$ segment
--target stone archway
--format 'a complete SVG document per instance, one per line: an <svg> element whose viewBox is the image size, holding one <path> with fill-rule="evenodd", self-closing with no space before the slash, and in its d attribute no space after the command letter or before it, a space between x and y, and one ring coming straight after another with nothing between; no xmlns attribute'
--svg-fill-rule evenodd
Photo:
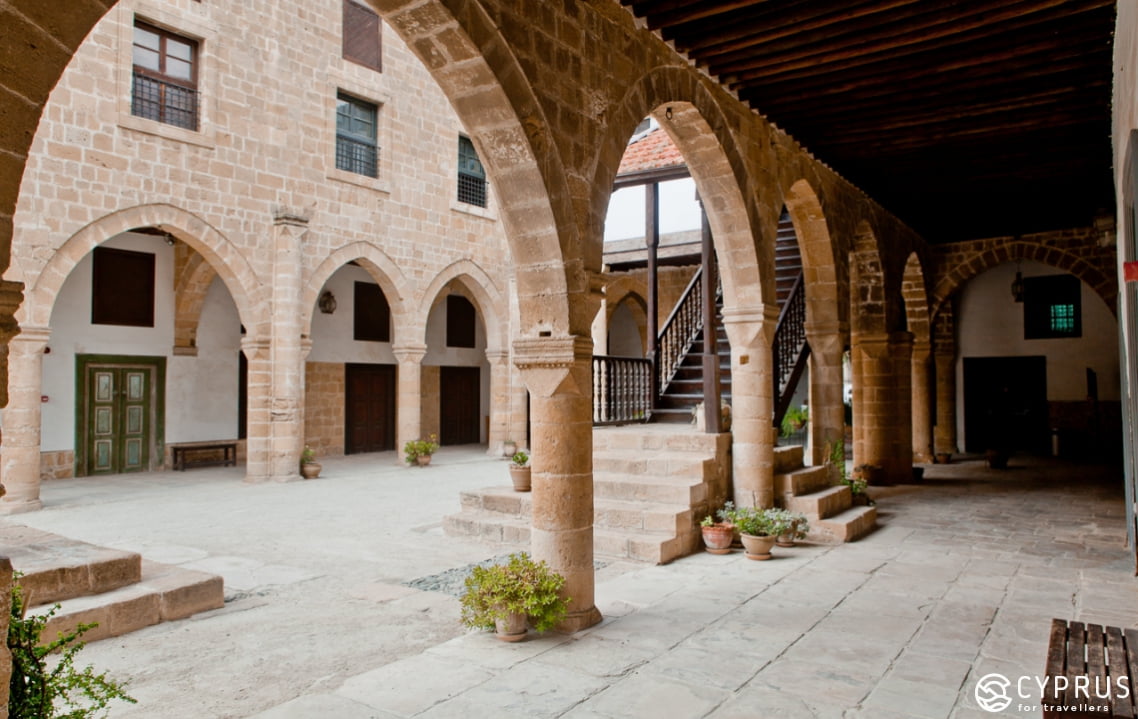
<svg viewBox="0 0 1138 719"><path fill-rule="evenodd" d="M901 287L901 296L904 306L907 330L911 335L911 390L910 413L912 425L912 448L914 461L924 463L933 462L933 423L932 408L934 393L934 375L932 363L932 320L929 308L927 274L918 253L914 252L909 255L902 274Z"/></svg>

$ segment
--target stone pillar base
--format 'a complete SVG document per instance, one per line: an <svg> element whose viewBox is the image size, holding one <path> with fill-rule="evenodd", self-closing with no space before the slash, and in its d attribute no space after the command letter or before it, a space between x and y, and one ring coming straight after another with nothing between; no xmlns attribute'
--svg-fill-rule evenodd
<svg viewBox="0 0 1138 719"><path fill-rule="evenodd" d="M43 508L43 504L41 500L37 499L21 501L12 501L0 500L0 515L11 515L37 511Z"/></svg>
<svg viewBox="0 0 1138 719"><path fill-rule="evenodd" d="M560 633L571 634L595 625L601 622L603 618L599 610L594 606L587 609L577 612L570 611L562 622L557 625L556 631Z"/></svg>

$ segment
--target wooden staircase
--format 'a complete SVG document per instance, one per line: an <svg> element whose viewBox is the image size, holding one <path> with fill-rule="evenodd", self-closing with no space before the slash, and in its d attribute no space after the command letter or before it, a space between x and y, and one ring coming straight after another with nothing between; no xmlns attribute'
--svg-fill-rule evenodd
<svg viewBox="0 0 1138 719"><path fill-rule="evenodd" d="M701 548L699 520L725 500L730 463L729 435L697 433L693 428L664 424L593 428L594 552L598 556L665 564ZM461 493L462 511L444 518L444 531L451 536L474 536L490 542L514 547L529 545L532 510L532 494L516 492L505 485Z"/></svg>
<svg viewBox="0 0 1138 719"><path fill-rule="evenodd" d="M839 543L853 541L873 530L876 525L876 508L872 506L853 506L851 492L845 484L833 486L829 466L804 467L803 462L803 448L799 446L775 447L774 487L776 504L788 510L804 514L811 525L807 540L823 543Z"/></svg>

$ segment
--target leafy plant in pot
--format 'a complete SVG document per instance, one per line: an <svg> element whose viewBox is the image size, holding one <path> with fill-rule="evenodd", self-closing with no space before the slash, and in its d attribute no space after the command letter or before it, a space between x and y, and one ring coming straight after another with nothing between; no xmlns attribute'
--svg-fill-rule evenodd
<svg viewBox="0 0 1138 719"><path fill-rule="evenodd" d="M525 637L527 621L539 633L552 628L565 617L571 599L562 595L565 578L551 569L544 561L534 562L526 552L510 554L507 563L474 567L465 582L465 591L461 598L461 619L463 624L471 628L496 629L498 638L504 641L519 641Z"/></svg>
<svg viewBox="0 0 1138 719"><path fill-rule="evenodd" d="M717 513L722 521L716 522L712 515L707 515L700 523L702 536L707 552L720 555L730 553L732 544L734 539L735 527L727 518L734 507L733 503L729 501Z"/></svg>
<svg viewBox="0 0 1138 719"><path fill-rule="evenodd" d="M514 490L520 492L527 492L531 490L531 468L528 464L530 457L525 451L517 451L511 457L511 464L509 468Z"/></svg>
<svg viewBox="0 0 1138 719"><path fill-rule="evenodd" d="M306 479L312 479L318 477L322 469L322 465L316 461L316 456L315 452L311 447L306 445L301 453L300 464L300 469L302 476Z"/></svg>
<svg viewBox="0 0 1138 719"><path fill-rule="evenodd" d="M772 530L776 535L776 545L782 547L794 547L796 540L805 539L809 530L809 524L805 515L787 510L782 509L778 510L768 510L772 517Z"/></svg>
<svg viewBox="0 0 1138 719"><path fill-rule="evenodd" d="M771 558L771 550L775 543L777 531L782 525L776 522L772 513L780 510L774 510L746 507L732 509L729 514L731 521L740 534L747 558L757 560L767 560Z"/></svg>
<svg viewBox="0 0 1138 719"><path fill-rule="evenodd" d="M406 443L404 448L405 460L408 464L423 466L429 465L433 454L439 447L436 434L432 433L427 439L419 439L411 440Z"/></svg>

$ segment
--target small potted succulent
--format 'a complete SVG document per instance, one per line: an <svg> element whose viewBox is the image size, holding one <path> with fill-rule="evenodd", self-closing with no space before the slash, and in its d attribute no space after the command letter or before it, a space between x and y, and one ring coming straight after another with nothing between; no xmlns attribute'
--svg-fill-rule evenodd
<svg viewBox="0 0 1138 719"><path fill-rule="evenodd" d="M771 550L776 540L776 534L782 526L771 513L779 510L744 507L733 509L730 513L730 519L740 533L746 556L750 559L763 561L771 558Z"/></svg>
<svg viewBox="0 0 1138 719"><path fill-rule="evenodd" d="M406 443L404 449L406 462L411 465L425 466L430 464L431 458L434 452L438 450L437 434L431 433L427 439L421 439L411 440Z"/></svg>
<svg viewBox="0 0 1138 719"><path fill-rule="evenodd" d="M538 633L551 629L565 617L570 599L561 595L565 579L543 561L534 562L526 552L511 554L506 563L474 567L465 581L465 591L461 598L461 619L464 625L473 628L496 630L498 640L513 642L524 639L527 629L527 621Z"/></svg>
<svg viewBox="0 0 1138 719"><path fill-rule="evenodd" d="M707 552L720 555L730 553L734 538L735 528L728 518L735 506L729 500L718 513L721 521L716 522L712 515L708 515L700 522L702 535Z"/></svg>
<svg viewBox="0 0 1138 719"><path fill-rule="evenodd" d="M530 457L525 451L517 451L511 457L511 463L509 468L514 490L520 492L526 492L531 491L531 468L528 464Z"/></svg>
<svg viewBox="0 0 1138 719"><path fill-rule="evenodd" d="M315 452L311 447L306 445L301 453L300 462L300 472L305 479L313 479L318 477L322 469L322 465L316 461L316 456Z"/></svg>

